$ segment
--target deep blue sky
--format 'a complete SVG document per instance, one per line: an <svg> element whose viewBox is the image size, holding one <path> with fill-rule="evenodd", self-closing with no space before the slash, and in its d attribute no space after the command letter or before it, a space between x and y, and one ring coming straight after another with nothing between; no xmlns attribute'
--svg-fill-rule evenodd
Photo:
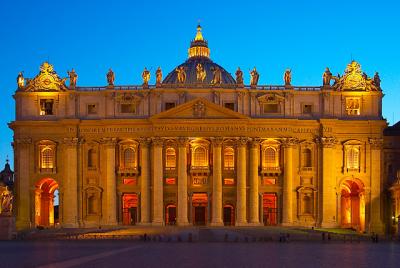
<svg viewBox="0 0 400 268"><path fill-rule="evenodd" d="M364 71L371 77L376 70L380 72L384 94L384 116L392 124L400 119L398 104L400 97L400 4L396 1L253 1L150 1L146 0L138 1L72 1L14 1L0 0L0 89L2 93L2 107L0 111L0 127L1 131L0 150L0 166L8 154L12 159L12 133L6 124L14 119L14 101L12 96L16 88L15 80L19 71L23 70L26 77L34 77L43 61L49 60L61 76L66 76L66 71L74 67L79 76L78 86L105 85L105 74L110 66L116 72L116 84L141 84L141 72L145 66L153 71L160 65L165 75L186 59L189 43L195 34L197 21L201 20L204 37L208 40L212 59L233 74L239 65L245 72L245 81L249 80L248 70L256 65L260 75L260 84L282 84L282 72L289 67L293 70L293 85L320 85L322 72L328 65L334 74L343 72L347 63L354 59L360 62Z"/></svg>

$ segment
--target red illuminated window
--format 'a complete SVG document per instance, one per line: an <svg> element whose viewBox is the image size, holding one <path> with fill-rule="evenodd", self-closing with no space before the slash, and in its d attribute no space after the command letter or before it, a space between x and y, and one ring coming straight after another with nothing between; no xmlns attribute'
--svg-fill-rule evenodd
<svg viewBox="0 0 400 268"><path fill-rule="evenodd" d="M136 185L137 183L137 182L136 178L124 178L123 180L123 184L126 185Z"/></svg>
<svg viewBox="0 0 400 268"><path fill-rule="evenodd" d="M165 181L166 184L171 185L175 185L176 183L176 179L174 178L166 178Z"/></svg>
<svg viewBox="0 0 400 268"><path fill-rule="evenodd" d="M235 183L233 178L224 178L224 185L234 185Z"/></svg>
<svg viewBox="0 0 400 268"><path fill-rule="evenodd" d="M276 184L276 178L272 177L264 177L263 180L263 185L272 185Z"/></svg>

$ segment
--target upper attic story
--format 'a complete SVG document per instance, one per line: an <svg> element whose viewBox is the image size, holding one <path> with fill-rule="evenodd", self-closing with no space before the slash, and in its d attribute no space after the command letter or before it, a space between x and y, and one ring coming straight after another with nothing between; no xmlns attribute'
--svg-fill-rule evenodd
<svg viewBox="0 0 400 268"><path fill-rule="evenodd" d="M378 72L372 78L363 72L359 63L355 61L349 62L343 75L333 76L328 67L322 74L322 86L297 86L292 84L291 69L284 72L282 85L258 85L259 74L256 68L251 71L249 85L243 79L243 71L238 68L235 73L235 78L222 67L211 60L207 41L203 38L201 26L198 26L196 35L190 44L187 60L172 70L164 79L161 67L155 71L155 84L150 84L151 72L145 68L142 73L143 84L139 85L118 85L115 81L115 73L110 69L106 75L106 86L86 87L77 85L78 76L74 69L66 73L67 77L61 78L54 69L53 65L45 62L41 65L39 74L32 79L25 79L21 72L17 78L17 89L14 96L16 103L16 120L56 120L64 118L92 119L111 118L145 118L180 105L197 98L203 98L218 105L253 118L293 118L310 119L327 118L371 120L382 120L382 92Z"/></svg>

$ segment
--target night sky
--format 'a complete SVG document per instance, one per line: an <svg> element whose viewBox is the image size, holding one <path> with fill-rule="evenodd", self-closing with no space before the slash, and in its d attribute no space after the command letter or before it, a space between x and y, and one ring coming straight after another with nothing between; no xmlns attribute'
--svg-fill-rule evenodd
<svg viewBox="0 0 400 268"><path fill-rule="evenodd" d="M371 77L377 70L380 74L384 93L383 110L384 116L391 125L400 119L398 104L400 97L400 20L398 1L210 1L110 1L14 1L0 0L0 89L2 93L2 107L0 111L1 138L0 143L0 167L8 154L12 163L12 132L6 124L15 118L13 95L16 89L16 77L19 71L24 71L24 77L34 77L39 71L40 63L49 61L61 77L67 76L66 71L74 67L79 76L77 86L105 86L105 74L111 66L116 74L116 85L141 84L141 72L145 66L152 71L151 84L155 83L155 70L160 65L165 77L175 66L185 61L190 40L194 38L199 19L203 28L203 36L208 40L212 60L221 65L233 75L238 66L245 72L245 83L249 84L249 70L256 66L260 74L259 84L283 84L282 76L286 68L292 68L292 85L322 85L322 74L327 65L334 74L343 73L346 66L352 59L360 62L363 70Z"/></svg>

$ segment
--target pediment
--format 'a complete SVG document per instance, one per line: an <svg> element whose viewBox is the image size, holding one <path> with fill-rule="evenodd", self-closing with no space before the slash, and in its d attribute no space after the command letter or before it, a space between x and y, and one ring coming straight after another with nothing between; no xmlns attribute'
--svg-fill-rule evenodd
<svg viewBox="0 0 400 268"><path fill-rule="evenodd" d="M278 103L282 101L284 101L284 96L278 93L265 93L267 94L263 94L257 97L257 100L261 103Z"/></svg>
<svg viewBox="0 0 400 268"><path fill-rule="evenodd" d="M195 99L171 109L167 111L162 112L151 117L150 119L248 119L248 117L244 115L226 108L222 107L207 100L203 98L197 98Z"/></svg>

